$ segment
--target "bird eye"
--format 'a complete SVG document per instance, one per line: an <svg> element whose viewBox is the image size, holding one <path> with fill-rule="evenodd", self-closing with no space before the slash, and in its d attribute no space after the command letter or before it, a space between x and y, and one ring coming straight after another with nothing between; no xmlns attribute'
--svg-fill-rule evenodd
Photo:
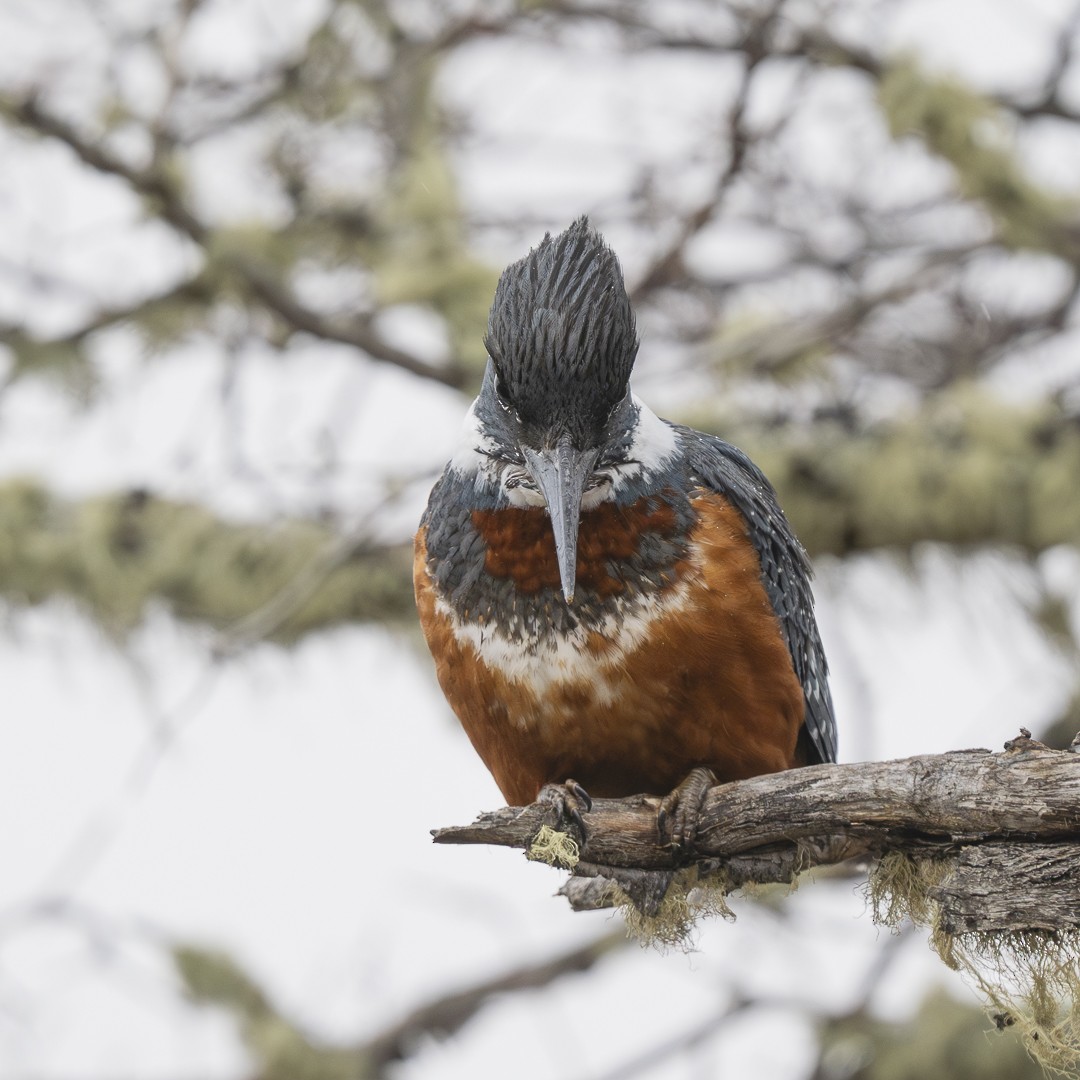
<svg viewBox="0 0 1080 1080"><path fill-rule="evenodd" d="M507 411L511 411L512 406L503 381L497 370L494 376L494 388L495 394L500 405Z"/></svg>
<svg viewBox="0 0 1080 1080"><path fill-rule="evenodd" d="M510 490L521 487L529 491L537 491L539 490L531 476L523 470L512 469L507 472L503 480L503 485L506 490Z"/></svg>
<svg viewBox="0 0 1080 1080"><path fill-rule="evenodd" d="M637 459L630 458L619 452L614 452L601 457L597 464L597 470L606 470L617 471L622 468L641 464Z"/></svg>

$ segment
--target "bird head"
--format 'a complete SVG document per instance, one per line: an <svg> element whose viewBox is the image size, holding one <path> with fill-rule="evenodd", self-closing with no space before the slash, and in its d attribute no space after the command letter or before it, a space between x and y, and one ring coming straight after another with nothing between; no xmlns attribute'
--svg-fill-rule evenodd
<svg viewBox="0 0 1080 1080"><path fill-rule="evenodd" d="M506 268L498 284L484 341L490 358L474 413L484 435L483 454L498 464L499 481L512 504L546 506L552 523L563 595L569 604L574 596L578 531L582 504L602 501L611 485L611 470L624 459L636 411L629 390L629 380L638 346L634 319L618 259L584 216L559 235L549 235L523 259Z"/></svg>

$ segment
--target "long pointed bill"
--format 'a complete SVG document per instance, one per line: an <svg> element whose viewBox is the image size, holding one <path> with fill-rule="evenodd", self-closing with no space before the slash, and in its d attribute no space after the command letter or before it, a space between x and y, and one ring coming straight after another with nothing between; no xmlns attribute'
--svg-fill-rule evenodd
<svg viewBox="0 0 1080 1080"><path fill-rule="evenodd" d="M521 448L530 472L542 492L548 507L553 529L563 595L569 604L573 600L576 581L576 565L578 534L582 498L586 484L592 473L598 454L596 450L579 451L572 445L568 436L563 436L553 450L535 451L526 447Z"/></svg>

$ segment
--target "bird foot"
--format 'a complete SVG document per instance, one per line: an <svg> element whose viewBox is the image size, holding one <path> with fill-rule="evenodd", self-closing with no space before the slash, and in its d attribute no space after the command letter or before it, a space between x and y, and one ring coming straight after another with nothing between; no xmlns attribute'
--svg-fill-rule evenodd
<svg viewBox="0 0 1080 1080"><path fill-rule="evenodd" d="M657 826L661 844L668 847L684 850L691 847L696 839L702 807L709 789L717 784L717 778L711 770L705 767L695 767L673 791L663 798L657 814Z"/></svg>
<svg viewBox="0 0 1080 1080"><path fill-rule="evenodd" d="M582 815L592 810L592 799L582 785L573 779L569 779L562 784L551 783L544 785L537 797L536 801L551 806L555 812L555 826L560 827L571 823L577 828L583 843L587 834Z"/></svg>

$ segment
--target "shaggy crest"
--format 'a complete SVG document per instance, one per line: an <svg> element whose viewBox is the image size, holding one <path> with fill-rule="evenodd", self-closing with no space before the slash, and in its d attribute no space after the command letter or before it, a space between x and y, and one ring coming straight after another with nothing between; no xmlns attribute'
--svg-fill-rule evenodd
<svg viewBox="0 0 1080 1080"><path fill-rule="evenodd" d="M616 404L624 398L638 346L634 320L617 257L583 216L555 238L549 235L523 259L507 267L499 281L484 342L495 367L499 396L516 411L522 422L547 432L561 426L581 445L597 434Z"/></svg>

